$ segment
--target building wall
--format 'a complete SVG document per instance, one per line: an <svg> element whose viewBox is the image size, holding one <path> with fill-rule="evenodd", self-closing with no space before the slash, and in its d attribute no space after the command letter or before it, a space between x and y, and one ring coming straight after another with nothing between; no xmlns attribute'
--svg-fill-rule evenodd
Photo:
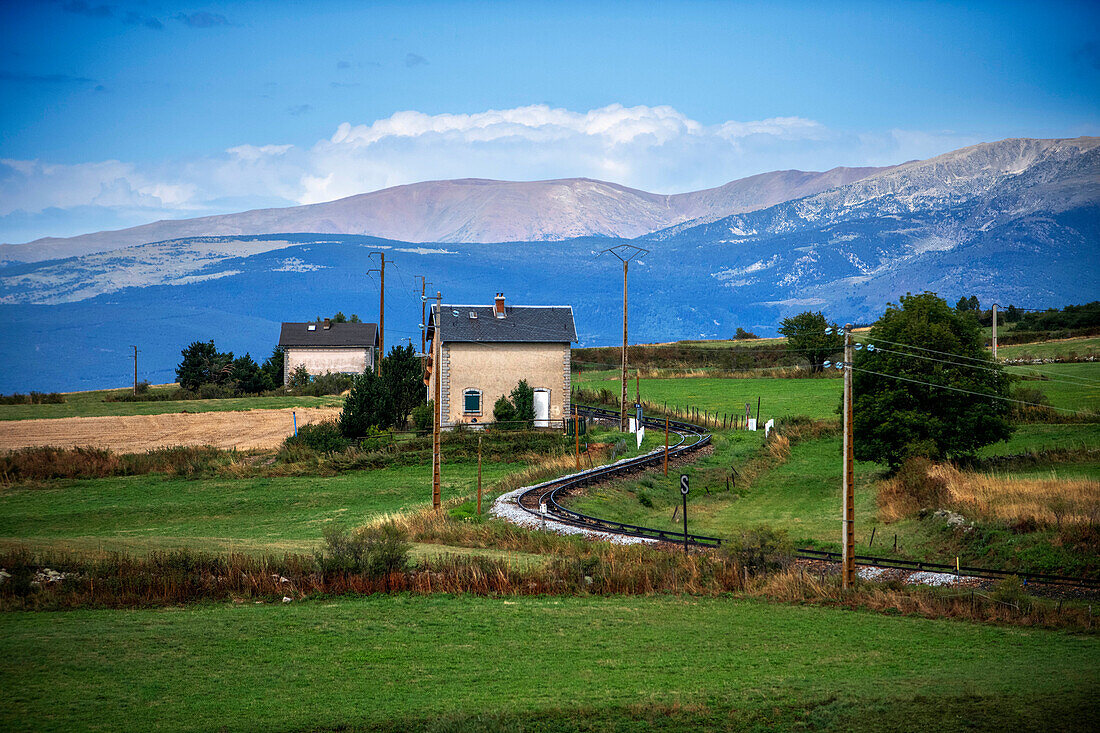
<svg viewBox="0 0 1100 733"><path fill-rule="evenodd" d="M363 347L286 347L284 384L288 382L290 374L300 365L304 365L311 375L317 376L329 372L336 373L340 372L361 373L369 368L373 368L373 350Z"/></svg>
<svg viewBox="0 0 1100 733"><path fill-rule="evenodd" d="M532 389L550 389L550 420L559 420L569 413L570 369L570 345L558 343L499 343L487 344L448 342L443 344L440 370L433 370L433 381L437 374L442 375L441 398L444 426L460 423L491 422L493 406L502 395L509 395L519 381L524 378ZM482 393L482 409L479 415L465 415L463 395L466 389L479 389ZM434 382L429 388L429 400L433 394Z"/></svg>

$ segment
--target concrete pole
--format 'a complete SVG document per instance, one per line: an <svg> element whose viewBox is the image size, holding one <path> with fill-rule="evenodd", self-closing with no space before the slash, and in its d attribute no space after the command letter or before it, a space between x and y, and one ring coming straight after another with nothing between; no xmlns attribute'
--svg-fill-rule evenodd
<svg viewBox="0 0 1100 733"><path fill-rule="evenodd" d="M846 589L853 588L855 581L855 568L854 555L855 551L854 528L854 470L852 380L852 364L853 352L851 336L852 324L846 324L844 331L844 387L843 410L844 429L843 437L842 522L842 587Z"/></svg>

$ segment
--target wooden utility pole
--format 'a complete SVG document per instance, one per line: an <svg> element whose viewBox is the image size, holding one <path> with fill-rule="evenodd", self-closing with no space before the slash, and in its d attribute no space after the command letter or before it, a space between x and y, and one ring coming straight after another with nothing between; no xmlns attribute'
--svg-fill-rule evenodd
<svg viewBox="0 0 1100 733"><path fill-rule="evenodd" d="M482 436L479 434L478 441L478 462L477 485L477 514L481 516L482 492Z"/></svg>
<svg viewBox="0 0 1100 733"><path fill-rule="evenodd" d="M421 341L422 373L426 368L426 323L426 304L427 300L426 291L426 285L429 284L423 275L417 275L413 278L419 278L422 282L421 303L422 301L422 315L420 323L421 335Z"/></svg>
<svg viewBox="0 0 1100 733"><path fill-rule="evenodd" d="M385 271L387 263L384 252L376 251L369 254L371 259L377 254L380 258L380 266L377 270L373 269L368 271L368 274L372 272L380 272L380 297L379 320L379 352L376 364L376 373L381 375L382 371L382 364L384 353L384 310L385 288Z"/></svg>
<svg viewBox="0 0 1100 733"><path fill-rule="evenodd" d="M842 508L842 587L846 589L853 588L855 581L855 567L854 556L855 550L854 527L854 459L853 436L852 366L853 352L851 336L852 324L847 324L844 328L844 382L843 415L844 426L843 441L843 470L842 487L843 491Z"/></svg>
<svg viewBox="0 0 1100 733"><path fill-rule="evenodd" d="M138 350L136 345L132 345L134 366L134 374L133 393L135 397L138 393Z"/></svg>
<svg viewBox="0 0 1100 733"><path fill-rule="evenodd" d="M433 476L432 494L433 508L437 510L441 508L441 427L442 417L441 394L441 339L439 318L437 317L433 334L433 368L432 376L435 382L434 395L433 424ZM437 291L436 299L438 312L441 313L441 292Z"/></svg>
<svg viewBox="0 0 1100 733"><path fill-rule="evenodd" d="M623 265L623 343L621 357L621 404L620 427L621 431L626 432L628 428L627 388L628 344L628 292L627 283L629 261L641 254L648 254L650 251L631 245L623 244L604 250L600 254L609 253L621 260Z"/></svg>
<svg viewBox="0 0 1100 733"><path fill-rule="evenodd" d="M994 361L996 361L998 352L997 333L997 318L998 306L995 302L992 306L992 353Z"/></svg>

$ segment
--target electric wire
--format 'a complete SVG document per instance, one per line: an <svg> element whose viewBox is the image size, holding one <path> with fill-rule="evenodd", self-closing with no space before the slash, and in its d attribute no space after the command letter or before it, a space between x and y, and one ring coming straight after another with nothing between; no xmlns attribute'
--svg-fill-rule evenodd
<svg viewBox="0 0 1100 733"><path fill-rule="evenodd" d="M997 373L1001 373L1003 368L981 366L974 364L969 364L931 357L918 354L910 354L900 351L882 348L876 348L874 354L878 352L896 354L910 358L915 358L962 367ZM1057 382L1075 386L1090 386L1093 384L1100 384L1086 379L1086 382L1070 381L1076 378L1074 375L1061 375L1069 378L1067 379L1060 379L1052 377L1047 377L1040 381Z"/></svg>
<svg viewBox="0 0 1100 733"><path fill-rule="evenodd" d="M984 397L991 399L1049 409L1074 414L1092 414L1066 408L1060 408L1027 401L1004 397L998 395L928 382L851 366L853 370L906 382Z"/></svg>

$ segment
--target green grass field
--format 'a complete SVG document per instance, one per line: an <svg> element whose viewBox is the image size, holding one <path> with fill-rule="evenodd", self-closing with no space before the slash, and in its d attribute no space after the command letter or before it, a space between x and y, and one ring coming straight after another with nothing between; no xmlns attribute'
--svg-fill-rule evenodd
<svg viewBox="0 0 1100 733"><path fill-rule="evenodd" d="M757 396L761 399L761 418L803 415L817 419L836 419L843 387L841 379L782 379L760 378L737 379L700 377L694 378L643 379L639 382L643 399L653 403L696 407L718 412L744 414L746 401L755 416ZM1028 381L1025 385L1040 389L1046 394L1052 406L1070 410L1100 412L1100 362L1071 364L1046 364L1036 367L1053 379L1046 381ZM588 389L608 389L617 394L620 377L618 371L579 372L574 375L574 385ZM1027 366L1006 368L1011 374L1036 373ZM633 382L629 394L633 395Z"/></svg>
<svg viewBox="0 0 1100 733"><path fill-rule="evenodd" d="M1082 337L1058 340L1014 345L998 345L998 359L1035 358L1051 358L1059 356L1066 356L1074 352L1079 356L1086 356L1090 354L1100 355L1100 337Z"/></svg>
<svg viewBox="0 0 1100 733"><path fill-rule="evenodd" d="M1023 382L1026 386L1039 388L1045 393L1052 406L1068 410L1081 411L1100 412L1100 362L1083 363L1051 364L1005 367L1010 374L1039 374L1050 378L1048 380Z"/></svg>
<svg viewBox="0 0 1100 733"><path fill-rule="evenodd" d="M1100 688L1100 643L1095 636L889 616L814 607L702 598L513 598L377 596L361 599L269 605L202 605L182 609L45 613L12 612L0 615L0 675L5 691L0 723L5 730L362 730L644 730L805 728L843 730L996 730L1008 727L1088 730L1098 722L1094 703Z"/></svg>
<svg viewBox="0 0 1100 733"><path fill-rule="evenodd" d="M759 396L761 421L791 415L803 415L820 419L836 418L843 387L841 379L777 379L761 378L739 379L705 378L645 379L640 380L642 399L652 403L684 406L689 405L713 411L744 415L745 404L749 403L754 417ZM574 376L574 385L590 389L607 388L617 393L618 373L582 372ZM632 382L630 395L634 396Z"/></svg>
<svg viewBox="0 0 1100 733"><path fill-rule="evenodd" d="M16 487L0 490L0 544L64 550L112 550L143 551L180 547L208 550L306 551L319 544L324 524L337 519L355 527L376 516L431 503L431 465L352 472L330 477L302 477L194 480L157 475L49 482L39 487ZM443 495L446 500L476 492L476 463L445 463L443 471ZM524 465L484 463L482 484L487 487Z"/></svg>
<svg viewBox="0 0 1100 733"><path fill-rule="evenodd" d="M342 405L344 398L337 396L312 397L304 396L285 396L251 397L199 400L132 402L104 402L106 396L125 394L128 390L101 390L65 394L65 403L32 405L0 405L0 421L45 418L78 417L118 415L148 415L186 412L202 412L317 407ZM154 387L152 391L172 391L174 387Z"/></svg>

